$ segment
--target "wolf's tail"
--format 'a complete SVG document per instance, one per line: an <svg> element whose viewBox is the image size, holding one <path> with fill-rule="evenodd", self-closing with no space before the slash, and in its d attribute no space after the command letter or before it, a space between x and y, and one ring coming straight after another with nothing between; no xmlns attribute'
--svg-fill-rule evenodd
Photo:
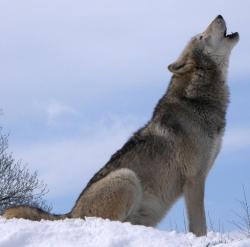
<svg viewBox="0 0 250 247"><path fill-rule="evenodd" d="M61 215L51 214L41 209L35 207L27 206L16 206L18 207L13 207L5 210L2 216L6 218L7 219L16 218L20 218L27 219L35 221L39 221L43 219L46 220L58 220L67 218L71 218L71 217L70 213Z"/></svg>

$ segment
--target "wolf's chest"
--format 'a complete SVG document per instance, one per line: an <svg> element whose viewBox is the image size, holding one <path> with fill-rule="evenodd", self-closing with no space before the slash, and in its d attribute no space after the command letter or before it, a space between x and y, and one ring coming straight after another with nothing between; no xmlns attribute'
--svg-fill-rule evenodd
<svg viewBox="0 0 250 247"><path fill-rule="evenodd" d="M219 135L215 137L211 142L210 146L210 150L208 159L207 163L208 167L207 166L208 170L209 170L213 164L221 148L222 140L222 134L217 134Z"/></svg>
<svg viewBox="0 0 250 247"><path fill-rule="evenodd" d="M218 135L212 138L207 136L205 137L203 136L199 142L197 142L196 150L192 154L194 157L193 162L191 165L194 174L201 173L206 175L214 163L215 160L220 150L222 141L222 134L218 134Z"/></svg>

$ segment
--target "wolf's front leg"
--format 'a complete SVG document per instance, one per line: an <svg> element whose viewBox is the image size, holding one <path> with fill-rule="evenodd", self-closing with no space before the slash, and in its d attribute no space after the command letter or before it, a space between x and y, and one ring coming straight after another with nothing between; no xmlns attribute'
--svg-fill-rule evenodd
<svg viewBox="0 0 250 247"><path fill-rule="evenodd" d="M184 194L186 205L189 223L189 231L194 233L195 235L199 236L206 235L207 231L206 224L206 220L204 204L204 194L205 182L205 178L198 177L194 177L192 178L188 178L184 186Z"/></svg>

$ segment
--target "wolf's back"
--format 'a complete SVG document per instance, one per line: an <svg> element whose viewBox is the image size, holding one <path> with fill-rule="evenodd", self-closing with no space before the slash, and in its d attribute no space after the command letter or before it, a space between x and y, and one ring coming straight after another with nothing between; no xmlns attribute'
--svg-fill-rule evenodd
<svg viewBox="0 0 250 247"><path fill-rule="evenodd" d="M4 217L7 219L16 218L20 218L27 219L35 221L39 221L43 219L46 220L57 220L61 219L70 218L70 214L66 214L62 215L51 214L39 208L28 206L16 206L18 207L13 207L8 209L4 211L3 216Z"/></svg>

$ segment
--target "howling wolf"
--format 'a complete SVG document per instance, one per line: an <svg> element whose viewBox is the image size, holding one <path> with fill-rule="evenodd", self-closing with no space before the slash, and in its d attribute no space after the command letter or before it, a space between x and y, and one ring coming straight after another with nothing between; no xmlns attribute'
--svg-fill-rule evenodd
<svg viewBox="0 0 250 247"><path fill-rule="evenodd" d="M68 218L83 218L87 216L94 216L149 226L154 226L161 220L172 205L183 194L185 199L189 222L189 230L198 236L206 234L206 223L204 205L204 190L206 177L220 149L225 126L225 117L229 99L227 83L227 70L231 51L239 39L239 33L227 34L226 23L220 14L211 23L205 31L193 37L175 63L170 64L168 68L173 74L168 89L155 107L152 117L147 124L136 132L110 159L93 177L82 192L70 212L64 215L53 215L36 208L25 206L20 206L7 209L2 216L9 218L24 218L34 220L46 219L53 220Z"/></svg>

